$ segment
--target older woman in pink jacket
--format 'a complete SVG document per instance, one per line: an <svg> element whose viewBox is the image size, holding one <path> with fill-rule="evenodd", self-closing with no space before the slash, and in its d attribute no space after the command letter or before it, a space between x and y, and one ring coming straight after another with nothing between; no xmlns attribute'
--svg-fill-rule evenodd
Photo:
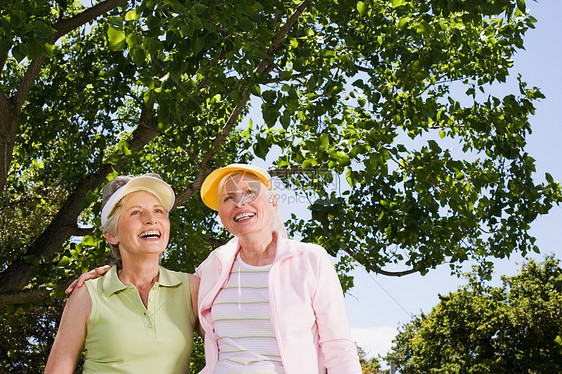
<svg viewBox="0 0 562 374"><path fill-rule="evenodd" d="M287 239L269 174L262 169L251 165L235 164L214 171L208 176L201 187L201 196L204 203L217 212L224 226L234 237L226 244L214 250L196 270L196 275L201 277L198 300L199 321L204 333L206 366L199 374L241 373L327 374L362 374L355 343L351 337L341 285L328 255L322 247ZM96 271L82 275L79 284L85 279L97 276Z"/></svg>
<svg viewBox="0 0 562 374"><path fill-rule="evenodd" d="M355 344L351 337L341 286L334 268L326 251L320 246L286 239L278 212L278 203L272 191L271 177L263 169L250 165L234 164L214 171L206 178L201 189L201 196L206 205L217 211L224 226L235 237L226 244L214 250L195 272L201 279L198 302L200 322L204 331L206 367L201 373L248 373L325 374L361 374L361 370Z"/></svg>

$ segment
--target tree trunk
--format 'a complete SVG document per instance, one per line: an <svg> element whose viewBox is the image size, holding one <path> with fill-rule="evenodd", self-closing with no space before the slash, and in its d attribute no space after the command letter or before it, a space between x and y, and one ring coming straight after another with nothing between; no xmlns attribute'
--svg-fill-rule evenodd
<svg viewBox="0 0 562 374"><path fill-rule="evenodd" d="M45 59L45 55L38 55L29 65L19 86L13 97L9 98L5 95L4 91L0 88L0 195L4 188L7 180L7 176L11 161L17 129L17 121L22 107L33 86ZM105 0L68 19L64 19L52 26L56 30L52 39L52 45L61 37L117 7L126 5L127 0ZM7 55L2 55L0 58L0 71L4 69Z"/></svg>
<svg viewBox="0 0 562 374"><path fill-rule="evenodd" d="M106 164L102 165L95 174L86 176L78 184L49 225L18 259L11 263L0 275L0 301L3 294L21 290L32 279L33 262L25 260L30 257L38 259L50 259L53 255L76 231L78 216L82 211L87 192L102 186L106 181L107 175L113 171L119 171L129 160L124 156L117 165ZM159 134L156 130L143 123L133 133L128 140L129 149L133 152L139 151ZM146 120L146 110L144 116Z"/></svg>
<svg viewBox="0 0 562 374"><path fill-rule="evenodd" d="M19 111L14 106L11 100L7 99L3 92L0 92L0 194L4 189L8 174L9 168L11 163L17 130L17 123L19 115Z"/></svg>

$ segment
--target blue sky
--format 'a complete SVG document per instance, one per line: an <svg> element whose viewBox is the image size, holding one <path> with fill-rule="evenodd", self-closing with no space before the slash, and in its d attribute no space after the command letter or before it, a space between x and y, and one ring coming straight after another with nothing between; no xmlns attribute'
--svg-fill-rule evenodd
<svg viewBox="0 0 562 374"><path fill-rule="evenodd" d="M497 95L507 89L517 94L516 79L518 72L529 85L538 87L546 97L536 104L536 113L530 120L532 127L532 134L528 136L527 152L536 159L537 171L535 177L538 181L543 181L545 172L549 172L556 180L562 180L562 117L560 111L562 107L562 75L560 65L562 58L562 40L560 36L560 14L562 14L562 0L544 0L537 2L526 0L531 14L537 19L536 28L528 31L525 38L525 49L517 53L511 73L512 79L504 85L497 87ZM445 265L424 276L412 275L400 278L367 274L362 268L355 271L355 286L346 297L346 301L353 337L371 356L385 355L389 348L398 326L409 321L412 315L416 315L423 311L427 313L439 302L438 295L455 291L465 281L450 275L449 267ZM555 207L548 215L540 217L532 226L532 232L542 253L531 258L542 259L545 254L554 254L557 258L562 259L562 230L558 229L562 221L562 207ZM498 281L501 275L513 275L518 271L524 261L520 256L513 256L508 260L496 261L494 282Z"/></svg>

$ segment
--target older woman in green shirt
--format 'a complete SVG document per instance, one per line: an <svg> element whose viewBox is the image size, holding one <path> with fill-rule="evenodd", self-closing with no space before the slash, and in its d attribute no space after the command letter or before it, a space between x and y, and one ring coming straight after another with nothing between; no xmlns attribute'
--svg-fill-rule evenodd
<svg viewBox="0 0 562 374"><path fill-rule="evenodd" d="M175 197L173 189L156 175L147 174L139 177L117 177L106 186L102 199L102 229L115 257L118 261L104 277L86 282L86 287L79 287L71 295L64 310L59 329L48 360L45 373L61 374L74 372L80 352L85 348L86 354L83 373L188 373L196 316L197 296L199 279L191 274L169 271L159 265L160 258L168 243L170 228L168 213L173 206Z"/></svg>

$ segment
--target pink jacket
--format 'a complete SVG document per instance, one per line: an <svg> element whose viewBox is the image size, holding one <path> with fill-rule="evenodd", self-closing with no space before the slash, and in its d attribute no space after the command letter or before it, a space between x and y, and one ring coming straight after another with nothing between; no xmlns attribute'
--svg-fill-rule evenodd
<svg viewBox="0 0 562 374"><path fill-rule="evenodd" d="M355 343L351 337L342 289L334 268L326 251L321 246L279 238L276 258L270 271L269 282L270 305L272 321L286 374L325 374L327 369L329 374L362 374ZM214 299L222 286L226 281L239 247L237 237L215 250L197 269L196 273L201 279L198 302L200 322L205 332L205 352L206 366L199 374L212 374L218 359L218 346L211 318L211 307Z"/></svg>

